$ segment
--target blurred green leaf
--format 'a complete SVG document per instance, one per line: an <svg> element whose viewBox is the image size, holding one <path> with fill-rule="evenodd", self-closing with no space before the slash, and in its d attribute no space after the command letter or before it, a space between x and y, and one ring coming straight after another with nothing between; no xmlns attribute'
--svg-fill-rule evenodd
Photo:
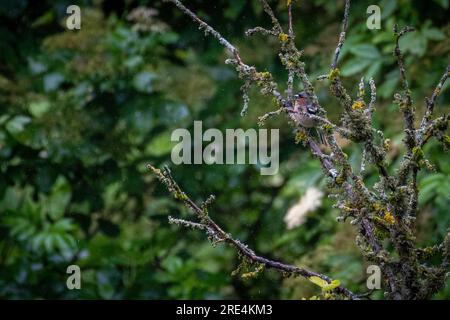
<svg viewBox="0 0 450 320"><path fill-rule="evenodd" d="M172 148L175 144L177 142L171 142L171 132L163 132L156 136L155 136L145 149L145 153L148 155L157 156L162 156L167 154L171 152Z"/></svg>
<svg viewBox="0 0 450 320"><path fill-rule="evenodd" d="M380 53L376 47L372 45L366 44L359 44L353 46L349 49L354 55L362 57L368 59L376 59L380 58Z"/></svg>
<svg viewBox="0 0 450 320"><path fill-rule="evenodd" d="M444 33L438 29L434 28L429 28L422 30L423 35L428 39L437 41L446 39L446 37Z"/></svg>
<svg viewBox="0 0 450 320"><path fill-rule="evenodd" d="M47 199L48 212L50 216L55 220L61 218L64 214L66 208L70 201L71 197L71 187L67 180L63 176L59 176L55 182L52 188L50 196Z"/></svg>
<svg viewBox="0 0 450 320"><path fill-rule="evenodd" d="M344 76L351 76L361 72L362 71L373 62L372 61L371 59L361 58L352 58L346 62L342 68L341 73Z"/></svg>
<svg viewBox="0 0 450 320"><path fill-rule="evenodd" d="M419 32L415 31L417 32L412 32L408 33L400 39L400 48L405 52L409 52L420 57L423 56L427 49L427 39L424 35Z"/></svg>

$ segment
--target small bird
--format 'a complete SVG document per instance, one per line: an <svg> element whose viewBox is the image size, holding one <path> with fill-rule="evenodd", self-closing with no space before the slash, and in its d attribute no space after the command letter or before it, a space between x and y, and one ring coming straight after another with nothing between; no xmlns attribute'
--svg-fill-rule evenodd
<svg viewBox="0 0 450 320"><path fill-rule="evenodd" d="M309 98L305 92L301 92L293 96L294 98L292 108L288 109L289 115L294 121L296 123L306 128L316 128L316 129L320 142L324 144L328 144L325 138L321 132L317 128L319 121L308 115L316 115L318 110L316 106L311 102Z"/></svg>
<svg viewBox="0 0 450 320"><path fill-rule="evenodd" d="M293 106L290 112L291 118L297 123L304 127L309 128L315 127L317 124L317 120L307 115L316 115L318 109L310 101L308 97L305 92L300 92L294 96Z"/></svg>

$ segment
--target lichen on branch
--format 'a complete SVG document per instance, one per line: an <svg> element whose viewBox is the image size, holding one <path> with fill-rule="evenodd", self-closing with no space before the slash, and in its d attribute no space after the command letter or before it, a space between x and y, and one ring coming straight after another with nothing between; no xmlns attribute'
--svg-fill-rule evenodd
<svg viewBox="0 0 450 320"><path fill-rule="evenodd" d="M447 133L450 118L448 114L433 118L437 98L450 75L450 65L445 71L430 98L426 98L426 109L419 126L415 127L416 112L408 82L400 42L401 37L414 29L394 27L395 45L394 54L399 68L402 90L394 95L394 100L403 116L406 152L398 168L392 173L386 156L391 144L381 131L374 127L372 118L376 110L377 97L375 80L369 79L370 97L365 91L365 81L362 77L356 89L357 95L353 98L345 86L338 67L339 56L344 45L350 22L350 0L345 1L341 32L331 60L329 73L317 79L328 82L331 95L335 97L341 106L341 120L334 124L327 116L326 108L322 106L315 92L314 86L307 74L302 51L296 47L293 23L293 1L287 1L288 21L286 32L266 0L260 0L263 10L271 20L272 30L257 26L245 32L249 36L257 33L277 37L279 44L279 58L287 73L285 94L279 91L278 84L269 71L260 72L253 66L245 64L239 53L238 49L213 28L188 9L178 0L165 0L172 2L183 12L194 20L205 33L217 39L233 56L224 62L234 67L239 77L243 82L242 89L244 105L242 116L246 113L250 103L248 92L252 86L258 87L262 95L273 101L275 110L259 117L260 126L271 117L285 114L296 133L295 141L303 143L320 163L335 202L334 207L341 211L337 221L344 222L349 220L357 232L356 242L366 260L379 266L383 273L385 296L390 299L424 299L430 297L444 286L449 273L450 250L449 235L440 243L428 248L417 247L415 222L418 212L418 171L434 167L426 157L423 147L433 138L439 141L447 151L450 147L450 139ZM304 277L326 288L331 288L338 298L356 299L360 297L327 276L302 268L270 260L257 255L245 245L221 229L210 217L207 209L211 200L199 208L172 178L168 169L161 170L149 167L174 196L193 212L198 221L191 221L169 217L169 221L175 224L202 230L206 233L213 244L221 242L230 244L251 263ZM309 131L291 118L295 81L299 82L307 96L317 109L317 114L313 116L326 137L329 147L325 152ZM347 155L337 141L337 133L362 147L363 158L357 171L353 168ZM378 172L379 180L373 186L366 183L363 174L371 166ZM430 255L441 256L440 265L431 267L425 263ZM254 275L263 270L257 265L249 274Z"/></svg>

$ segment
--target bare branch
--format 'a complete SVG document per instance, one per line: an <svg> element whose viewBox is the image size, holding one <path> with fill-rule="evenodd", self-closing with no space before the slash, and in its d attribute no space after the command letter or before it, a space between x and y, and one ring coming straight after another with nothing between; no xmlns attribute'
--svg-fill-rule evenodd
<svg viewBox="0 0 450 320"><path fill-rule="evenodd" d="M292 0L288 2L288 32L290 40L293 41L295 36L294 37L293 23L292 8L293 2Z"/></svg>
<svg viewBox="0 0 450 320"><path fill-rule="evenodd" d="M364 101L365 95L365 86L364 77L361 77L358 87L357 98L357 100Z"/></svg>
<svg viewBox="0 0 450 320"><path fill-rule="evenodd" d="M410 101L408 102L412 102L411 99L409 89L409 85L406 76L406 72L404 64L403 56L401 52L399 42L402 36L406 35L408 32L412 32L415 31L414 28L407 26L402 29L403 30L398 31L398 25L395 25L393 30L395 34L396 38L396 45L394 51L394 55L396 56L400 71L400 74L403 88L406 94L409 97Z"/></svg>
<svg viewBox="0 0 450 320"><path fill-rule="evenodd" d="M450 119L450 115L446 114L431 121L427 126L423 128L423 134L420 138L418 142L418 147L421 148L428 142L431 137L435 136L439 139L439 131L443 131L441 130L444 129L448 128L449 123Z"/></svg>
<svg viewBox="0 0 450 320"><path fill-rule="evenodd" d="M262 33L260 34L267 35L278 36L278 33L273 30L269 30L259 26L247 30L245 33L246 36L251 36L257 33Z"/></svg>
<svg viewBox="0 0 450 320"><path fill-rule="evenodd" d="M412 151L416 144L414 122L414 109L412 103L411 93L409 87L408 80L407 82L406 72L404 64L403 56L401 52L399 42L402 36L410 32L414 31L414 29L408 26L399 31L397 25L394 26L394 31L396 38L396 45L394 50L394 54L396 57L400 72L400 76L404 92L404 96L397 95L396 102L400 105L401 112L402 111L406 126L405 130L406 138L405 142L408 149L408 153L412 155Z"/></svg>
<svg viewBox="0 0 450 320"><path fill-rule="evenodd" d="M212 232L207 225L190 221L182 219L174 218L170 216L169 215L168 220L170 224L175 224L196 229L203 230L207 230L211 232Z"/></svg>
<svg viewBox="0 0 450 320"><path fill-rule="evenodd" d="M267 120L268 119L274 116L280 115L282 112L286 110L284 107L282 107L274 111L269 112L259 117L258 118L258 124L259 126L263 126Z"/></svg>
<svg viewBox="0 0 450 320"><path fill-rule="evenodd" d="M270 17L275 30L279 33L283 33L283 30L279 22L270 6L267 2L266 0L260 0L261 5L262 5L264 10L269 16Z"/></svg>
<svg viewBox="0 0 450 320"><path fill-rule="evenodd" d="M288 1L288 34L283 33L283 29L266 0L259 0L272 21L273 27L270 31L259 26L249 30L245 34L250 35L258 32L265 35L278 36L280 43L280 59L288 73L286 98L280 93L271 73L261 72L243 62L236 48L226 40L216 31L183 6L179 0L167 0L174 3L185 13L195 20L206 33L211 34L233 54L234 58L225 60L227 64L233 65L243 82L244 114L248 106L248 90L252 84L258 86L262 94L274 98L278 110L267 113L259 118L260 126L268 118L285 112L289 117L292 109L295 76L299 80L306 94L318 111L315 115L307 115L317 121L316 129L321 129L326 136L331 150L329 154L323 151L307 129L294 122L296 133L296 142L302 142L320 162L326 176L331 178L330 186L335 190L336 208L341 210L343 221L347 217L353 217L351 224L359 228L357 242L363 253L364 257L379 264L386 278L388 298L407 299L424 297L437 291L435 281L443 279L442 271L421 266L417 261L420 252L415 249L413 226L418 204L417 174L421 166L430 164L423 156L422 146L433 136L450 149L450 138L445 133L449 125L449 116L445 115L432 121L432 114L437 98L449 76L450 66L442 77L427 104L427 108L418 131L414 126L414 110L402 54L399 45L400 38L412 29L408 27L399 31L395 26L396 43L394 51L399 67L403 92L394 96L403 113L405 128L407 152L395 176L389 176L386 160L389 144L382 133L373 127L372 118L377 96L374 79L369 79L370 99L367 107L365 101L365 85L363 77L359 83L357 96L354 101L343 85L337 65L346 36L349 22L350 0L346 0L340 37L332 59L330 74L318 78L330 80L330 90L344 109L340 124L336 125L327 118L325 109L320 105L314 88L306 73L301 51L295 47L292 11L292 1ZM248 260L282 272L287 272L306 277L317 276L330 283L331 279L303 268L288 265L259 256L241 242L222 230L209 216L206 208L209 204L199 207L185 194L172 178L168 169L162 172L149 166L175 197L183 202L198 217L199 223L170 217L170 222L205 231L213 243L225 242L233 246ZM363 157L359 174L355 173L347 156L337 142L335 133L363 145ZM378 170L380 181L370 188L364 183L362 176L367 163L373 164ZM343 287L339 287L336 291L351 299L359 298ZM394 246L395 254L386 249L387 242L383 240L384 233L389 233L389 240ZM449 242L447 239L446 256L442 265L448 267ZM382 139L381 145L375 143L378 134ZM418 286L423 280L424 284L419 291Z"/></svg>
<svg viewBox="0 0 450 320"><path fill-rule="evenodd" d="M294 84L295 70L293 69L289 69L288 72L287 90L287 97L289 101L292 101L293 97L293 93L294 89L293 90Z"/></svg>
<svg viewBox="0 0 450 320"><path fill-rule="evenodd" d="M173 3L183 12L192 18L196 22L199 24L201 30L205 30L204 31L206 35L210 34L214 37L235 56L238 61L242 61L239 55L238 49L235 47L227 40L217 31L202 20L199 17L186 7L178 0L163 0L165 1L169 1Z"/></svg>
<svg viewBox="0 0 450 320"><path fill-rule="evenodd" d="M308 144L311 150L313 155L317 157L320 161L323 167L326 169L327 175L334 179L338 176L338 172L331 160L330 157L326 156L321 150L318 144L313 139L309 137L308 140Z"/></svg>
<svg viewBox="0 0 450 320"><path fill-rule="evenodd" d="M371 92L371 98L367 110L369 118L371 119L375 106L377 95L375 82L373 78L372 77L369 81L370 88Z"/></svg>
<svg viewBox="0 0 450 320"><path fill-rule="evenodd" d="M349 16L350 4L350 0L346 0L345 5L344 14L344 18L342 24L342 31L341 31L337 47L336 47L334 56L332 60L331 67L330 65L332 71L336 68L338 59L341 51L341 49L345 41L347 31L348 27Z"/></svg>
<svg viewBox="0 0 450 320"><path fill-rule="evenodd" d="M436 87L433 91L432 95L430 99L427 98L426 101L427 108L425 113L421 121L420 128L421 129L423 135L425 129L429 122L430 122L436 101L437 98L441 92L444 85L450 75L450 65L449 65L438 83Z"/></svg>
<svg viewBox="0 0 450 320"><path fill-rule="evenodd" d="M285 272L306 278L314 277L318 277L330 283L332 282L332 279L325 275L311 271L301 267L285 264L284 263L268 259L258 255L246 245L234 238L220 227L209 217L208 213L203 210L192 201L186 193L184 193L172 177L168 168L161 170L157 169L150 165L147 165L148 169L152 171L158 178L177 199L182 201L186 207L190 209L197 217L201 221L200 223L169 217L169 222L187 227L205 230L211 241L215 244L219 242L226 242L234 247L251 262L263 264L267 268L271 268L281 272ZM354 300L358 300L357 296L341 285L334 290L338 293L350 299Z"/></svg>

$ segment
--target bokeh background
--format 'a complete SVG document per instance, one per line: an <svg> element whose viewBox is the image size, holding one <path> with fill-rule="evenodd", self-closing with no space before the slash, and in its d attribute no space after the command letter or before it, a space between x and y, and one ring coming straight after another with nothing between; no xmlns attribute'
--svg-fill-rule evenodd
<svg viewBox="0 0 450 320"><path fill-rule="evenodd" d="M355 245L355 234L350 225L336 222L337 213L327 195L326 184L318 164L303 146L295 144L293 134L283 116L267 121L266 128L280 128L280 170L276 176L261 176L258 167L250 165L172 165L170 134L176 128L192 128L194 120L203 120L203 128L257 128L257 117L274 108L269 100L252 91L248 116L239 117L243 102L239 90L241 84L231 68L224 65L227 54L215 40L204 36L192 21L171 5L157 0L75 1L1 0L0 5L0 298L167 299L206 298L301 299L318 293L318 288L305 280L289 278L270 270L248 280L232 274L241 261L233 249L219 245L212 248L204 234L167 224L167 215L189 218L189 212L176 202L145 168L146 162L157 166L170 165L174 176L194 200L200 201L214 193L217 199L210 211L213 218L236 237L264 256L303 266L328 274L356 292L365 292L366 266ZM401 118L391 96L399 87L399 76L393 56L393 24L410 25L418 30L401 40L415 104L422 115L425 96L429 96L450 60L449 0L419 1L398 0L358 1L352 3L349 33L340 60L342 75L351 93L355 96L360 76L374 77L379 88L375 124L393 142L389 158L393 171L403 151ZM264 14L257 0L188 0L186 4L238 46L245 61L274 74L284 90L286 75L277 57L277 40L258 36L246 38L243 31L257 25L270 27L270 21ZM338 37L344 1L301 0L294 11L297 43L305 52L305 59L311 79L327 72ZM432 143L424 150L436 167L436 172L422 172L420 178L420 214L418 218L418 242L426 246L441 240L450 224L449 206L450 174L449 157L437 143ZM295 227L288 229L284 219L287 212L316 189L325 195L304 211ZM317 83L318 96L332 119L338 119L340 108L324 83ZM65 27L66 9L72 3L82 7L81 31L68 31ZM72 264L80 265L82 275L82 290L68 290L66 268ZM382 15L381 30L368 30L366 8L372 4L380 5ZM360 165L361 149L341 140L356 169ZM449 112L450 95L447 84L438 102L437 112ZM287 23L285 0L271 2L282 22ZM377 181L376 173L369 167L365 178L370 182ZM449 285L434 298L445 299L450 297ZM377 291L372 298L383 298L382 291ZM140 19L138 12L147 12L147 18Z"/></svg>

